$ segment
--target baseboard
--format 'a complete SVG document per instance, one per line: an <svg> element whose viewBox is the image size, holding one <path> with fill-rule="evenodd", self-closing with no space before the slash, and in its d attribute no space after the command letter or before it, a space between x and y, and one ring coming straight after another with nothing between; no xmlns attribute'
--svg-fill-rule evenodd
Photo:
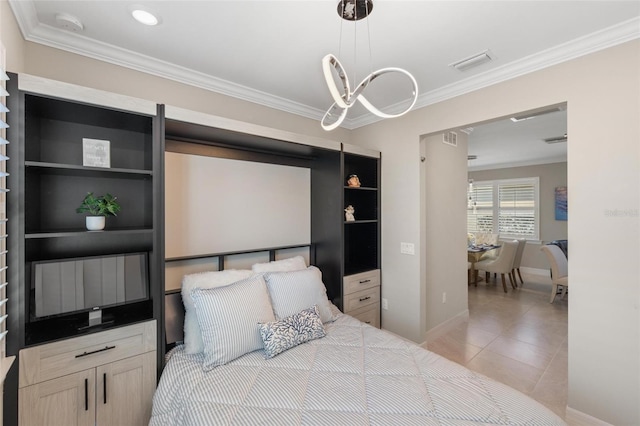
<svg viewBox="0 0 640 426"><path fill-rule="evenodd" d="M445 334L462 323L468 320L469 316L469 312L467 308L466 310L449 319L427 331L425 334L425 340L423 344L424 345L431 341L433 341Z"/></svg>
<svg viewBox="0 0 640 426"><path fill-rule="evenodd" d="M520 267L520 272L535 275L550 277L550 269L544 269L528 267Z"/></svg>
<svg viewBox="0 0 640 426"><path fill-rule="evenodd" d="M612 425L599 419L567 406L566 409L565 419L566 423L570 426L612 426Z"/></svg>

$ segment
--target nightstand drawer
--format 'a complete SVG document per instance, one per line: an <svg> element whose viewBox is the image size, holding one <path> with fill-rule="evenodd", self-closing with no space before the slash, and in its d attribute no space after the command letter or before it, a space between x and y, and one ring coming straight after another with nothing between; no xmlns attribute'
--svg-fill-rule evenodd
<svg viewBox="0 0 640 426"><path fill-rule="evenodd" d="M132 356L156 350L156 321L146 322L100 332L24 349L19 352L19 388L92 368Z"/></svg>
<svg viewBox="0 0 640 426"><path fill-rule="evenodd" d="M374 287L380 286L380 270L373 270L365 272L344 277L343 281L344 285L343 293L346 295Z"/></svg>
<svg viewBox="0 0 640 426"><path fill-rule="evenodd" d="M374 287L369 289L357 292L344 296L344 313L349 314L353 311L362 307L374 304L379 303L380 299L380 287Z"/></svg>
<svg viewBox="0 0 640 426"><path fill-rule="evenodd" d="M348 316L349 315L361 321L377 328L380 328L380 303L375 304L371 305L349 312Z"/></svg>

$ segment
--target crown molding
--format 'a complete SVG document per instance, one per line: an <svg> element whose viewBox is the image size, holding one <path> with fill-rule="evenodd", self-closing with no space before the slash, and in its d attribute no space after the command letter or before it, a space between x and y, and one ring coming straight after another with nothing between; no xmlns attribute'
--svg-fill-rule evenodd
<svg viewBox="0 0 640 426"><path fill-rule="evenodd" d="M325 111L225 80L113 46L90 39L79 34L64 31L39 22L33 0L8 0L24 38L29 41L121 66L257 104L315 120L320 121ZM493 85L573 59L611 47L640 37L640 18L635 18L579 38L488 71L419 95L414 110L421 108ZM372 114L364 114L357 117L345 119L341 127L351 130L383 120ZM400 103L390 106L390 110L401 107Z"/></svg>

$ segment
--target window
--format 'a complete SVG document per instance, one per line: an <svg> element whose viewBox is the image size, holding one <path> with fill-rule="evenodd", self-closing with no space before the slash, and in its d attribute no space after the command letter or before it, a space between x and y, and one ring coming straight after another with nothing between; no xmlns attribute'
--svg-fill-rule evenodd
<svg viewBox="0 0 640 426"><path fill-rule="evenodd" d="M6 187L6 159L6 144L9 142L5 139L7 126L6 121L6 115L9 111L5 105L5 98L8 94L5 88L5 83L8 77L4 70L5 53L2 45L0 42L0 386L14 358L14 357L6 358L6 342L5 337L7 333L7 309L6 304L7 300L6 295L7 279L6 236L7 224L6 207L6 193L8 190Z"/></svg>
<svg viewBox="0 0 640 426"><path fill-rule="evenodd" d="M499 233L501 238L525 238L529 240L539 240L539 177L527 178L476 182L470 182L469 186L467 224L469 233L483 232L488 233Z"/></svg>

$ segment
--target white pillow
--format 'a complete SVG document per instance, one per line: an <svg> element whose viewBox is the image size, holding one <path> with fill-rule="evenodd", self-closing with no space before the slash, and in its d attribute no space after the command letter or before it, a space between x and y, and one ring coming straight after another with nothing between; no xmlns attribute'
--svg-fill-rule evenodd
<svg viewBox="0 0 640 426"><path fill-rule="evenodd" d="M281 260L264 263L257 263L251 266L254 273L281 272L302 270L307 268L306 262L302 256L297 256Z"/></svg>
<svg viewBox="0 0 640 426"><path fill-rule="evenodd" d="M203 342L194 307L190 292L195 288L213 288L228 285L235 282L243 280L253 275L251 270L233 270L228 270L207 272L184 275L182 282L182 297L185 308L184 331L184 335L185 353L192 354L203 352Z"/></svg>
<svg viewBox="0 0 640 426"><path fill-rule="evenodd" d="M217 366L225 364L247 353L260 349L264 347L260 332L260 324L275 321L264 279L261 275L256 275L244 280L226 286L206 289L198 288L193 289L191 293L204 344L204 351L205 359L203 365L205 372Z"/></svg>
<svg viewBox="0 0 640 426"><path fill-rule="evenodd" d="M331 304L328 299L326 293L326 288L322 280L322 275L320 270L315 265L302 270L287 272L277 272L267 273L264 275L276 318L280 320L317 305L320 316L323 323L334 321L336 318L331 308Z"/></svg>

